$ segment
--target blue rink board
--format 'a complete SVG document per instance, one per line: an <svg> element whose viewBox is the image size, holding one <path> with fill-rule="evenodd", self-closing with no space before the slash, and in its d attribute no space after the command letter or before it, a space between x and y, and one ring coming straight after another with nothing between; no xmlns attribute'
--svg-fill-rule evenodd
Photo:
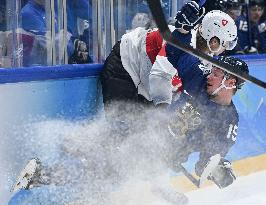
<svg viewBox="0 0 266 205"><path fill-rule="evenodd" d="M58 116L58 110L61 116L68 118L83 117L92 117L99 111L92 112L94 106L96 110L97 103L101 103L101 94L99 94L99 90L97 76L102 66L97 64L95 68L93 65L83 65L74 67L81 71L78 75L74 73L73 67L68 67L68 65L64 71L64 66L60 67L52 67L46 70L48 73L45 72L44 68L35 68L35 78L31 77L25 77L30 81L28 86L35 86L39 84L45 84L38 87L41 89L46 87L48 83L62 84L55 87L51 86L52 89L62 89L66 92L73 93L63 100L59 100L65 96L63 95L57 95L61 92L54 91L54 100L50 99L50 104L48 103L45 110L42 110L36 107L35 114L49 112L50 117L54 117ZM238 95L234 97L234 101L239 112L240 117L240 121L238 133L238 137L236 143L229 153L227 157L232 160L237 160L266 153L266 107L265 103L266 95L266 91L248 82L245 87L240 91ZM44 187L31 190L32 191L23 190L13 195L8 205L41 204L55 204L52 197L63 191L58 188ZM247 61L250 67L250 73L259 78L266 81L266 69L265 65L266 61L266 56L259 57L255 56L247 57L240 56ZM7 79L1 78L9 75L7 70L3 71L0 70L1 83L11 83L10 85L14 83L20 86L21 81L25 82L26 80L21 78L17 79L14 77ZM10 71L21 77L29 75L28 71L25 70L28 74L23 73L20 69L14 69ZM75 110L74 107L70 113L64 113L71 106L75 107L78 103L79 105ZM84 90L84 92L78 93L77 98L69 97L74 96L77 90ZM44 76L38 77L38 71L39 69ZM90 108L88 113L85 109L79 109L83 107ZM89 93L95 93L89 96L81 96ZM42 98L42 93L38 93L38 98ZM51 104L61 102L59 106L53 105ZM42 101L31 101L37 103ZM62 109L59 107L66 107L66 109ZM54 74L58 72L60 76ZM50 76L54 80L50 81ZM82 99L83 103L78 102ZM53 109L48 111L49 107ZM45 198L45 202L41 200ZM61 204L57 200L57 204ZM55 68L55 73L52 72ZM93 91L94 88L98 91ZM59 68L63 70L58 71ZM46 201L48 197L50 200Z"/></svg>

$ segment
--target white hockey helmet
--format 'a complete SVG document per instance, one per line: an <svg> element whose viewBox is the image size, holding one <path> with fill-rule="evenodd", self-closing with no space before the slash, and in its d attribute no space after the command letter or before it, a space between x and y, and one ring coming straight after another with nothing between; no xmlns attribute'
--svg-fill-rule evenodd
<svg viewBox="0 0 266 205"><path fill-rule="evenodd" d="M233 19L227 14L219 10L214 10L209 12L204 16L199 31L200 31L200 35L207 41L208 48L209 48L211 52L216 52L220 50L223 46L226 50L231 50L236 46L237 40L237 28ZM213 37L217 37L220 41L220 45L218 49L214 51L210 48L210 41Z"/></svg>

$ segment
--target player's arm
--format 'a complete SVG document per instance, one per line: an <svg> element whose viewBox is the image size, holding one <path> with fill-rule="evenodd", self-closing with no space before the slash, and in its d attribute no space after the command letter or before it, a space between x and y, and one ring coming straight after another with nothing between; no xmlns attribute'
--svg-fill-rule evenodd
<svg viewBox="0 0 266 205"><path fill-rule="evenodd" d="M173 90L172 84L172 80L177 73L177 69L169 62L165 54L165 45L164 45L157 56L155 61L151 69L149 76L149 83L150 85L149 90L150 96L155 105L164 104L170 104L172 100ZM180 87L181 85L181 79L180 81Z"/></svg>
<svg viewBox="0 0 266 205"><path fill-rule="evenodd" d="M152 68L149 76L150 86L150 95L155 105L164 104L170 104L172 100L173 93L173 89L178 90L182 85L181 79L178 76L177 69L176 71L177 66L176 66L179 59L184 53L184 52L170 45L166 44L161 50L157 56ZM200 8L196 2L192 1L184 5L182 9L177 13L176 18L175 28L176 28L173 32L174 36L179 39L183 42L190 44L191 40L191 36L190 31L202 18L204 13L204 9Z"/></svg>
<svg viewBox="0 0 266 205"><path fill-rule="evenodd" d="M195 1L190 1L183 6L181 10L177 12L175 19L176 19L175 26L178 31L185 34L190 32L195 26L196 25L201 21L203 17L205 12L205 8L204 7L200 7Z"/></svg>
<svg viewBox="0 0 266 205"><path fill-rule="evenodd" d="M175 26L176 29L172 32L172 35L184 43L190 45L192 36L190 31L198 24L200 23L204 15L205 11L204 7L200 8L198 4L194 1L189 2L183 6L181 10L177 12L175 19L176 19ZM170 62L174 62L179 60L175 58L179 58L185 52L169 44L167 44L166 50L168 58L172 58L174 59L169 59Z"/></svg>

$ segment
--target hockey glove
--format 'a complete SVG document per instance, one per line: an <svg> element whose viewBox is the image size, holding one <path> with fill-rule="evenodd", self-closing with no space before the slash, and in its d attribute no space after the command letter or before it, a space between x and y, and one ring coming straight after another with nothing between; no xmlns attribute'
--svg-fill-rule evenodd
<svg viewBox="0 0 266 205"><path fill-rule="evenodd" d="M232 167L231 163L227 160L223 158L222 157L218 165L212 172L208 178L208 179L213 181L220 189L224 188L232 184L236 178L236 177L232 169Z"/></svg>
<svg viewBox="0 0 266 205"><path fill-rule="evenodd" d="M90 63L91 61L90 57L88 56L88 52L86 43L78 39L75 39L74 44L74 51L73 53L68 60L68 63L71 64L81 64Z"/></svg>
<svg viewBox="0 0 266 205"><path fill-rule="evenodd" d="M175 18L176 20L175 26L178 30L179 29L183 30L187 32L194 28L195 25L199 23L202 19L204 15L205 11L205 9L204 7L200 8L198 4L194 1L193 1L186 3L182 8L180 12L179 10Z"/></svg>

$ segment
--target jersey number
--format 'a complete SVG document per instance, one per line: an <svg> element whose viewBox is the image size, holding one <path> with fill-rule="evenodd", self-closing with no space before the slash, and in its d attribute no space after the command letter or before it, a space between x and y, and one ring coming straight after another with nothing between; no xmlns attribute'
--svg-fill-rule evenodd
<svg viewBox="0 0 266 205"><path fill-rule="evenodd" d="M231 140L235 142L236 141L237 131L238 126L236 125L231 124L230 123L229 128L227 136L228 139L233 139Z"/></svg>
<svg viewBox="0 0 266 205"><path fill-rule="evenodd" d="M239 30L241 30L245 32L249 31L248 30L248 26L247 21L242 21L241 19L239 26Z"/></svg>

